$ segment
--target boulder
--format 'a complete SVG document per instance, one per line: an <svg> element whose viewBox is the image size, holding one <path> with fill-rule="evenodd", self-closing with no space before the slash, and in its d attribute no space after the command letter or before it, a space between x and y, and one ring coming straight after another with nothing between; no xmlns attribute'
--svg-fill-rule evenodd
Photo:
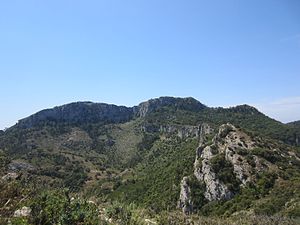
<svg viewBox="0 0 300 225"><path fill-rule="evenodd" d="M24 206L22 208L15 211L14 213L14 217L26 217L30 216L32 210L31 209L31 208Z"/></svg>

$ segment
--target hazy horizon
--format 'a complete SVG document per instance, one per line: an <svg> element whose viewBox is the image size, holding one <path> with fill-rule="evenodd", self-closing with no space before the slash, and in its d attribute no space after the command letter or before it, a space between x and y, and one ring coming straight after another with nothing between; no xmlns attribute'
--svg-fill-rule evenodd
<svg viewBox="0 0 300 225"><path fill-rule="evenodd" d="M200 101L199 99L195 98L195 99L202 103L203 104L209 107L222 107L226 108L233 107L240 105L246 104L252 106L256 108L267 116L274 119L279 121L283 123L293 122L298 120L299 119L288 121L283 121L277 118L272 117L269 112L269 114L264 112L263 110L261 110L259 105L257 106L245 103L231 105L225 106L212 106L208 105L205 103ZM31 113L31 114L23 116L22 118L18 118L17 120L13 122L13 121L9 124L3 126L1 123L0 127L0 130L3 130L10 127L14 125L18 122L18 120L25 118L42 110L46 109L50 109L57 106L62 106L60 105L56 105L54 106L50 106L36 111ZM136 106L141 102L149 100L150 99L146 99L139 102L136 104L131 105L119 104L114 104L120 106L124 106L131 107ZM178 98L195 97L191 96L156 96L158 97L149 98L151 99L161 97L180 97ZM113 104L115 103L107 102L98 102L86 100L82 100L84 101L72 101L75 102L84 102L86 101L96 103L102 103ZM272 105L281 104L278 102L274 102L269 104L270 108ZM268 108L267 109L267 105L263 106L260 107L266 107L265 109L266 112ZM73 102L67 102L63 104L68 104ZM286 104L282 102L283 106L284 105ZM271 109L270 112L272 112Z"/></svg>

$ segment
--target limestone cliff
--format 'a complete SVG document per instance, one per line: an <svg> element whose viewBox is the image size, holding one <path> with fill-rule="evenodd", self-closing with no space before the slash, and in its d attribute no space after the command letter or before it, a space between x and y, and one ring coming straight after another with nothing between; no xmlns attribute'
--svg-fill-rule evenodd
<svg viewBox="0 0 300 225"><path fill-rule="evenodd" d="M263 156L270 153L270 157L275 157L287 159L292 156L270 144L258 137L252 136L246 133L240 129L228 123L220 126L218 130L214 133L213 129L207 124L202 124L199 133L199 146L196 150L196 155L194 165L194 175L198 181L205 184L205 191L204 196L209 201L229 200L243 187L250 183L255 183L257 178L257 174L266 171L277 171L278 167ZM193 200L188 193L191 191L186 181L188 178L184 177L181 183L181 192L178 206L182 209L184 213L189 213L193 206ZM227 176L223 177L222 170L226 170ZM263 148L266 153L262 154L261 152ZM232 178L228 178L231 174Z"/></svg>
<svg viewBox="0 0 300 225"><path fill-rule="evenodd" d="M184 98L164 97L159 97L161 98L151 99L145 102L140 103L138 106L133 107L134 113L137 117L144 117L150 113L155 111L163 107L173 107L176 109L180 109L194 111L198 111L207 107L195 99L190 97L188 98Z"/></svg>
<svg viewBox="0 0 300 225"><path fill-rule="evenodd" d="M129 121L133 116L133 112L132 108L127 107L123 106L118 106L110 104L101 103L83 102L76 102L74 103L68 104L50 109L43 110L19 121L17 126L25 128L29 128L37 125L41 123L50 121L54 122L75 123L82 123L91 122L93 123L106 121L109 122L122 122Z"/></svg>

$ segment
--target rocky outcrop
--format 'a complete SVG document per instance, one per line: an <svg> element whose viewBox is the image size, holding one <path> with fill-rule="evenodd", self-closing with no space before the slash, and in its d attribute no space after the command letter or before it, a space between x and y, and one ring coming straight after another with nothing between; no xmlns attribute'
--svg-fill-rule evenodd
<svg viewBox="0 0 300 225"><path fill-rule="evenodd" d="M15 161L8 164L8 171L11 172L18 172L31 171L35 170L34 166L31 165L31 164L24 162L19 162Z"/></svg>
<svg viewBox="0 0 300 225"><path fill-rule="evenodd" d="M137 106L133 107L134 112L135 116L140 117L144 117L149 114L149 113L154 112L160 108L167 106L171 106L175 109L179 109L193 111L198 111L203 109L207 107L195 99L190 97L188 98L184 98L164 97L159 97L161 98L151 99L142 103Z"/></svg>
<svg viewBox="0 0 300 225"><path fill-rule="evenodd" d="M191 198L191 192L190 188L188 184L188 177L183 177L183 178L180 185L180 197L178 203L178 208L182 209L182 211L186 214L190 214L192 211L193 210Z"/></svg>
<svg viewBox="0 0 300 225"><path fill-rule="evenodd" d="M194 165L194 175L199 181L204 182L206 186L205 197L207 199L210 201L216 200L229 199L233 196L233 194L224 183L219 180L215 172L210 164L210 161L213 156L218 153L214 146L205 146L205 142L207 141L207 134L211 134L211 128L207 124L203 124L201 128L200 143L199 147L196 151L196 159Z"/></svg>
<svg viewBox="0 0 300 225"><path fill-rule="evenodd" d="M198 180L201 180L203 178L201 174L202 158L201 158L203 151L204 147L205 149L205 144L207 141L207 135L211 134L213 131L213 129L207 124L205 123L200 126L199 139L199 146L196 150L196 156L194 164L195 171L194 169L194 174Z"/></svg>
<svg viewBox="0 0 300 225"><path fill-rule="evenodd" d="M14 172L9 172L11 173L8 173L1 178L2 180L9 181L17 179L20 175L19 174Z"/></svg>
<svg viewBox="0 0 300 225"><path fill-rule="evenodd" d="M252 156L252 165L250 165L249 160L245 157L258 145L257 140L255 141L248 135L237 128L230 124L225 124L219 127L218 131L212 139L213 140L208 140L208 134L212 134L212 131L207 124L201 126L199 147L196 151L196 157L194 165L194 175L199 181L204 182L206 186L205 197L208 201L219 200L224 200L232 198L234 194L218 177L218 176L214 170L211 160L215 157L221 154L225 156L224 160L227 160L232 166L234 175L241 183L242 187L256 178L253 175L253 169L257 172L263 171L266 167L267 163L262 164L260 158L256 156Z"/></svg>
<svg viewBox="0 0 300 225"><path fill-rule="evenodd" d="M15 211L14 213L14 217L26 217L30 216L32 210L31 209L31 208L25 206L20 209Z"/></svg>
<svg viewBox="0 0 300 225"><path fill-rule="evenodd" d="M209 159L204 159L203 161L201 173L198 174L197 177L199 180L204 181L204 182L206 186L205 198L210 201L219 200L227 200L233 197L233 193L229 190L227 186L217 178L216 174L208 162Z"/></svg>
<svg viewBox="0 0 300 225"><path fill-rule="evenodd" d="M199 126L181 125L155 125L151 124L145 125L145 124L141 126L141 130L144 132L155 133L155 132L159 132L163 134L170 135L175 135L182 139L185 138L198 137L199 135L200 130Z"/></svg>

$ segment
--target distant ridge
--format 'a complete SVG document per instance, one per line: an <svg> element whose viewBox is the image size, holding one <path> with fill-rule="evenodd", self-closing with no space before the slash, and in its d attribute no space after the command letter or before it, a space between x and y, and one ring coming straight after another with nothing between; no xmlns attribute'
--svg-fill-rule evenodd
<svg viewBox="0 0 300 225"><path fill-rule="evenodd" d="M170 97L166 96L148 100L139 104L140 105L132 107L118 106L113 104L101 103L96 103L88 101L76 102L71 103L49 109L45 109L23 119L19 120L16 126L23 128L29 128L45 122L57 122L74 123L97 122L105 121L113 123L125 122L137 117L143 117L164 107L172 107L176 110L184 110L194 112L198 112L205 109L211 109L197 100L191 97L182 98L178 97ZM232 107L227 110L244 113L261 113L255 108L248 105L239 105L241 106ZM223 107L218 109L224 109Z"/></svg>

